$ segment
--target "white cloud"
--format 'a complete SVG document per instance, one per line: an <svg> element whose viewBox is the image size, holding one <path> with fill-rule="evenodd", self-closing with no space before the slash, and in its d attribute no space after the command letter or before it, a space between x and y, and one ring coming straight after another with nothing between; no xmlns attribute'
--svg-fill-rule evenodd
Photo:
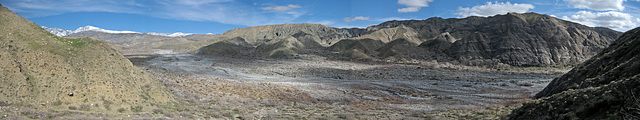
<svg viewBox="0 0 640 120"><path fill-rule="evenodd" d="M457 15L461 15L462 17L473 16L492 16L498 14L504 14L510 12L523 13L529 11L529 9L531 9L535 8L533 5L529 4L520 4L516 3L512 4L509 2L504 3L496 2L495 4L491 2L487 2L485 5L481 5L470 7L472 8L467 8L459 7Z"/></svg>
<svg viewBox="0 0 640 120"><path fill-rule="evenodd" d="M592 13L594 12L584 11L580 11L570 17L564 16L561 18L564 19L580 23L588 26L597 27L606 27L620 31L626 31L635 27L637 27L639 20L638 18L635 18L629 14L614 11L600 12ZM633 21L635 20L636 22Z"/></svg>
<svg viewBox="0 0 640 120"><path fill-rule="evenodd" d="M389 17L387 18L381 18L373 20L375 21L382 21L383 22L395 20L400 20L398 21L403 20L411 20L415 18L407 18L393 17Z"/></svg>
<svg viewBox="0 0 640 120"><path fill-rule="evenodd" d="M230 2L234 0L177 0L176 2L180 4L194 6L202 5L206 4L215 3L226 2Z"/></svg>
<svg viewBox="0 0 640 120"><path fill-rule="evenodd" d="M403 8L396 10L400 13L413 12L417 12L422 8L418 7L409 7L405 8Z"/></svg>
<svg viewBox="0 0 640 120"><path fill-rule="evenodd" d="M279 24L292 22L301 16L306 14L306 10L296 10L302 7L297 5L278 6L274 5L262 8L257 8L252 4L245 4L232 0L155 0L133 1L92 0L58 0L54 1L50 0L16 0L12 1L2 2L3 6L7 6L15 12L20 13L21 16L28 18L42 17L77 12L101 12L120 13L137 14L159 18L180 20L216 22L226 24L253 26L258 25L275 24ZM255 12L264 10L268 12Z"/></svg>
<svg viewBox="0 0 640 120"><path fill-rule="evenodd" d="M370 18L368 17L359 16L352 18L348 17L344 18L344 21L347 22L351 22L361 20L370 20Z"/></svg>
<svg viewBox="0 0 640 120"><path fill-rule="evenodd" d="M433 2L433 0L398 0L398 2L397 3L401 5L408 6L405 8L401 8L397 10L399 13L414 12L418 12L422 7L426 7L430 6L428 4L429 2Z"/></svg>
<svg viewBox="0 0 640 120"><path fill-rule="evenodd" d="M610 10L620 10L620 11L624 10L625 7L622 5L625 0L563 0L569 2L574 8L587 9L603 11Z"/></svg>
<svg viewBox="0 0 640 120"><path fill-rule="evenodd" d="M307 21L303 23L309 23L320 24L330 26L335 25L335 22L330 20L323 20L319 21Z"/></svg>
<svg viewBox="0 0 640 120"><path fill-rule="evenodd" d="M266 11L275 12L284 12L292 10L297 8L301 8L301 6L297 5L292 5L290 4L286 6L280 6L274 5L267 7L265 7L259 8Z"/></svg>

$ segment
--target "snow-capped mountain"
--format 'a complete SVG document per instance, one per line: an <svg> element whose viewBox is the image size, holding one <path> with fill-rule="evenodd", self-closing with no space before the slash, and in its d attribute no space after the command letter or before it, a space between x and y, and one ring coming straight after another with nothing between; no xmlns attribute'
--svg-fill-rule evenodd
<svg viewBox="0 0 640 120"><path fill-rule="evenodd" d="M172 33L160 33L154 32L150 32L146 34L155 35L163 36L176 37L181 37L189 35L193 35L193 33L184 33L180 32Z"/></svg>
<svg viewBox="0 0 640 120"><path fill-rule="evenodd" d="M40 26L44 29L48 31L53 34L57 35L58 36L66 36L73 33L75 32L71 30L62 29L58 28L51 28L44 26Z"/></svg>
<svg viewBox="0 0 640 120"><path fill-rule="evenodd" d="M128 31L121 31L107 30L100 28L88 25L89 26L81 27L79 28L74 31L74 33L76 33L88 31L102 32L109 33L138 33L140 32Z"/></svg>
<svg viewBox="0 0 640 120"><path fill-rule="evenodd" d="M140 32L130 31L124 31L106 30L98 27L87 25L89 26L81 27L80 27L75 30L69 30L57 28L51 28L44 26L40 26L44 29L55 35L60 36L67 36L76 33L86 32L90 31L95 32L114 33L114 34L123 33L138 33ZM193 33L184 33L180 32L172 33L166 33L148 32L150 33L145 33L145 34L161 36L176 37L182 37L190 35L193 35Z"/></svg>

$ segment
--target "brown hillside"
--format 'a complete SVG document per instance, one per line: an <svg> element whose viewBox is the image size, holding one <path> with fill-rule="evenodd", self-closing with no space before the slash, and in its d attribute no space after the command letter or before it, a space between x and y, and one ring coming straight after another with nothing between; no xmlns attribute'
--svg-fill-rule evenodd
<svg viewBox="0 0 640 120"><path fill-rule="evenodd" d="M160 82L153 79L150 75L135 67L120 53L113 49L111 44L98 40L87 38L70 39L58 37L46 31L35 24L17 15L5 7L0 7L0 65L2 69L0 73L0 101L5 105L20 107L38 108L55 109L113 112L120 108L126 108L126 111L149 111L153 108L148 106L152 103L164 103L173 101L173 97Z"/></svg>

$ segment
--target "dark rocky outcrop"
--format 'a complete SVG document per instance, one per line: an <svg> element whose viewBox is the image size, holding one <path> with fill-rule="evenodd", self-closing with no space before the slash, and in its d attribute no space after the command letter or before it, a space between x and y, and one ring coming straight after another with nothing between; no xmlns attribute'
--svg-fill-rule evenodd
<svg viewBox="0 0 640 120"><path fill-rule="evenodd" d="M583 63L566 74L553 80L544 90L535 96L538 100L524 104L521 108L514 110L510 116L510 119L640 119L640 78L640 39L640 27L625 33L617 40L607 48L597 55Z"/></svg>

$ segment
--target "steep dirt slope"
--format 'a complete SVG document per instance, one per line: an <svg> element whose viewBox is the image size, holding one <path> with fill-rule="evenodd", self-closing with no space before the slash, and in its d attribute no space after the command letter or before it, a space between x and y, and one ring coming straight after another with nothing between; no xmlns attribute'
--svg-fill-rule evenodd
<svg viewBox="0 0 640 120"><path fill-rule="evenodd" d="M536 95L539 100L524 104L524 106L514 111L510 116L511 119L640 119L640 79L640 47L636 47L640 45L640 27L625 33L609 47L563 76L555 79L541 92Z"/></svg>
<svg viewBox="0 0 640 120"><path fill-rule="evenodd" d="M2 69L0 74L0 101L2 106L24 107L41 110L55 109L110 112L151 111L153 103L164 103L173 101L173 97L160 82L153 79L150 75L135 67L121 54L112 48L111 44L96 39L84 38L72 39L58 37L46 31L35 24L17 15L5 7L0 7L0 65Z"/></svg>

